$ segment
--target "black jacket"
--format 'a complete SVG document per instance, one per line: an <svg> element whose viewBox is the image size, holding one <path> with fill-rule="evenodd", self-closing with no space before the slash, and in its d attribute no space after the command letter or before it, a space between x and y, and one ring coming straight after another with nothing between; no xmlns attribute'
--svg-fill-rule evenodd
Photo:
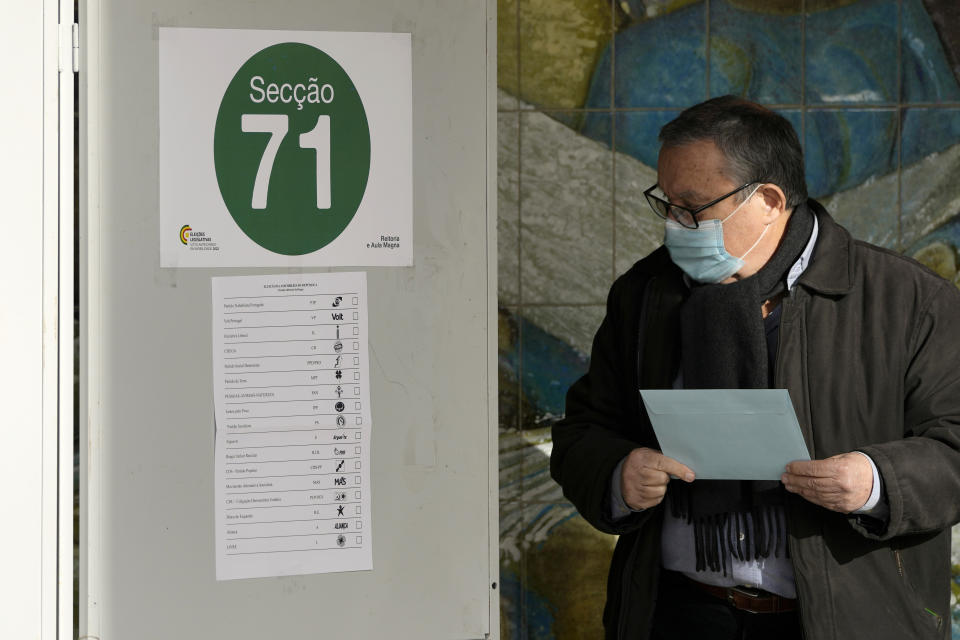
<svg viewBox="0 0 960 640"><path fill-rule="evenodd" d="M788 493L789 543L806 640L949 638L950 526L960 521L960 290L920 265L896 253L855 240L812 200L819 222L819 234L811 263L783 302L774 386L788 389L812 458L819 459L859 449L877 463L891 511L886 528L873 528L869 520L829 511ZM675 268L662 247L617 279L609 293L606 316L595 337L588 373L569 388L565 418L554 426L551 474L585 519L602 531L620 535L611 563L604 620L607 638L648 638L660 564L660 542L663 504L614 523L606 510L611 475L618 462L637 446L658 447L638 394L643 303L648 280ZM677 335L665 330L665 342L674 343Z"/></svg>

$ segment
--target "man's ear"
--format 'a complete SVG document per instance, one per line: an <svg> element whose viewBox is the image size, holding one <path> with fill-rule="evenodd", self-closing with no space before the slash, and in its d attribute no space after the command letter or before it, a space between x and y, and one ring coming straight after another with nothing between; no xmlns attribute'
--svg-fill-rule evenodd
<svg viewBox="0 0 960 640"><path fill-rule="evenodd" d="M785 194L781 188L775 184L771 183L764 183L755 194L760 196L762 200L762 212L764 224L771 224L787 212L787 199Z"/></svg>

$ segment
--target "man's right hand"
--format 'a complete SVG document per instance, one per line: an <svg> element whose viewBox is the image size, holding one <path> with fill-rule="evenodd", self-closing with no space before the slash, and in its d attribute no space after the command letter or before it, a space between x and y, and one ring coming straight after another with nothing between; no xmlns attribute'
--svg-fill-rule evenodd
<svg viewBox="0 0 960 640"><path fill-rule="evenodd" d="M630 508L636 510L650 508L661 503L672 475L691 483L695 478L694 472L688 467L656 450L647 448L637 448L630 452L623 464L620 483L623 499Z"/></svg>

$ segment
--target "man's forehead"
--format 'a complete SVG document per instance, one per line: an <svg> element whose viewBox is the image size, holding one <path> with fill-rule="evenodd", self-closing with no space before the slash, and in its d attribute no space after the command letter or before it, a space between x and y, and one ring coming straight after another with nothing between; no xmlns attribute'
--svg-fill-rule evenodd
<svg viewBox="0 0 960 640"><path fill-rule="evenodd" d="M695 189L685 189L683 190L677 191L669 193L670 196L681 199L701 199L705 197L703 193ZM660 189L663 189L662 185Z"/></svg>
<svg viewBox="0 0 960 640"><path fill-rule="evenodd" d="M718 182L725 183L729 180L724 174L724 160L722 154L712 141L697 141L684 146L661 148L658 159L658 182L662 191L672 199L691 201L703 200L715 191Z"/></svg>

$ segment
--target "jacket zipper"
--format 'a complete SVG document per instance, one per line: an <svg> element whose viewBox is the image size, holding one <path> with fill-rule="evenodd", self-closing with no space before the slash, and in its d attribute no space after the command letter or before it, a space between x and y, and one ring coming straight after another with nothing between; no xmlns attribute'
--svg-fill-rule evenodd
<svg viewBox="0 0 960 640"><path fill-rule="evenodd" d="M790 303L794 298L796 288L792 288L787 291L781 302L782 307L777 339L777 354L774 367L774 388L784 388L782 377L782 361L784 328L790 307ZM796 558L796 547L788 532L793 529L791 512L785 503L784 510L787 532L787 543L791 558ZM798 620L802 623L803 617L803 602L798 591L796 600Z"/></svg>
<svg viewBox="0 0 960 640"><path fill-rule="evenodd" d="M905 578L905 574L903 565L902 556L899 549L894 549L893 552L897 565L898 575L903 579ZM925 607L924 612L934 617L938 631L942 629L943 623L943 617L930 609Z"/></svg>
<svg viewBox="0 0 960 640"><path fill-rule="evenodd" d="M779 389L782 385L782 372L781 370L783 338L783 328L787 315L787 311L789 306L788 302L794 298L794 290L791 288L781 300L781 313L777 335L777 353L774 365L774 386Z"/></svg>

